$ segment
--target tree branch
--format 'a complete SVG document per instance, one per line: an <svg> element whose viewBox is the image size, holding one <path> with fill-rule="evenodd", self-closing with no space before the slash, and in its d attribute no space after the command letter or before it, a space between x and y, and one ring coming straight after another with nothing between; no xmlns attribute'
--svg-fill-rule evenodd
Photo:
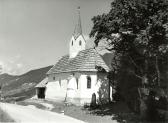
<svg viewBox="0 0 168 123"><path fill-rule="evenodd" d="M139 69L142 74L143 72L143 71L135 62L130 55L129 56L128 54L129 58L134 65L135 67Z"/></svg>
<svg viewBox="0 0 168 123"><path fill-rule="evenodd" d="M136 76L138 78L142 80L144 78L140 76L134 72L130 70L129 71L129 72Z"/></svg>

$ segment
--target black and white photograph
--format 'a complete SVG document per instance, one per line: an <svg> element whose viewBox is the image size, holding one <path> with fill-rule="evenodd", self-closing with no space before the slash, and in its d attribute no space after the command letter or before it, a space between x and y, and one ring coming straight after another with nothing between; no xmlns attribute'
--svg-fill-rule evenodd
<svg viewBox="0 0 168 123"><path fill-rule="evenodd" d="M167 123L168 121L168 0L0 0L0 123Z"/></svg>

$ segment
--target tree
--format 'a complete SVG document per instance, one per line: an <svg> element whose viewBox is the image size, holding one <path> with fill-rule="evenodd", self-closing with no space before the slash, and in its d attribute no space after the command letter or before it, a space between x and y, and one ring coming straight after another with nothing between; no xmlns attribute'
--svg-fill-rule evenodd
<svg viewBox="0 0 168 123"><path fill-rule="evenodd" d="M160 68L162 64L161 63L162 59L163 61L167 60L165 56L168 56L168 0L115 0L111 4L111 9L109 13L96 16L92 18L93 23L93 27L90 34L90 37L95 37L95 43L97 47L98 43L104 39L108 42L109 46L108 50L114 50L118 54L120 54L130 62L133 67L127 71L141 80L142 85L149 84L156 86L160 86L161 80L161 72Z"/></svg>

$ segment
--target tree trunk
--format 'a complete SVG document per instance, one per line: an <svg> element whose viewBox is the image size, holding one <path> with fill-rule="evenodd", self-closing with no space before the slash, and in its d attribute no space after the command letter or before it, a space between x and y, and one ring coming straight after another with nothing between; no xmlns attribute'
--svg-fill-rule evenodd
<svg viewBox="0 0 168 123"><path fill-rule="evenodd" d="M155 64L157 75L157 83L159 87L160 85L160 73L158 60L158 56L156 56L156 64Z"/></svg>
<svg viewBox="0 0 168 123"><path fill-rule="evenodd" d="M142 84L144 88L146 83L147 85L148 83L147 73L148 71L148 62L146 58L145 61L145 66L144 75L142 77Z"/></svg>

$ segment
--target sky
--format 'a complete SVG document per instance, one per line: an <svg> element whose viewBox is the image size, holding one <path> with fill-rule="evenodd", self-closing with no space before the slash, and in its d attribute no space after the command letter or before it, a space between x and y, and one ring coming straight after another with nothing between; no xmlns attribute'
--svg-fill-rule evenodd
<svg viewBox="0 0 168 123"><path fill-rule="evenodd" d="M109 12L110 8L111 0L0 0L0 63L3 72L15 75L19 75L24 73L30 70L48 66L53 65L58 61L61 56L68 54L69 50L69 42L73 33L77 19L77 7L80 6L81 19L82 23L82 30L88 46L92 47L94 43L93 44L93 40L89 39L89 34L93 25L91 18L97 15Z"/></svg>

